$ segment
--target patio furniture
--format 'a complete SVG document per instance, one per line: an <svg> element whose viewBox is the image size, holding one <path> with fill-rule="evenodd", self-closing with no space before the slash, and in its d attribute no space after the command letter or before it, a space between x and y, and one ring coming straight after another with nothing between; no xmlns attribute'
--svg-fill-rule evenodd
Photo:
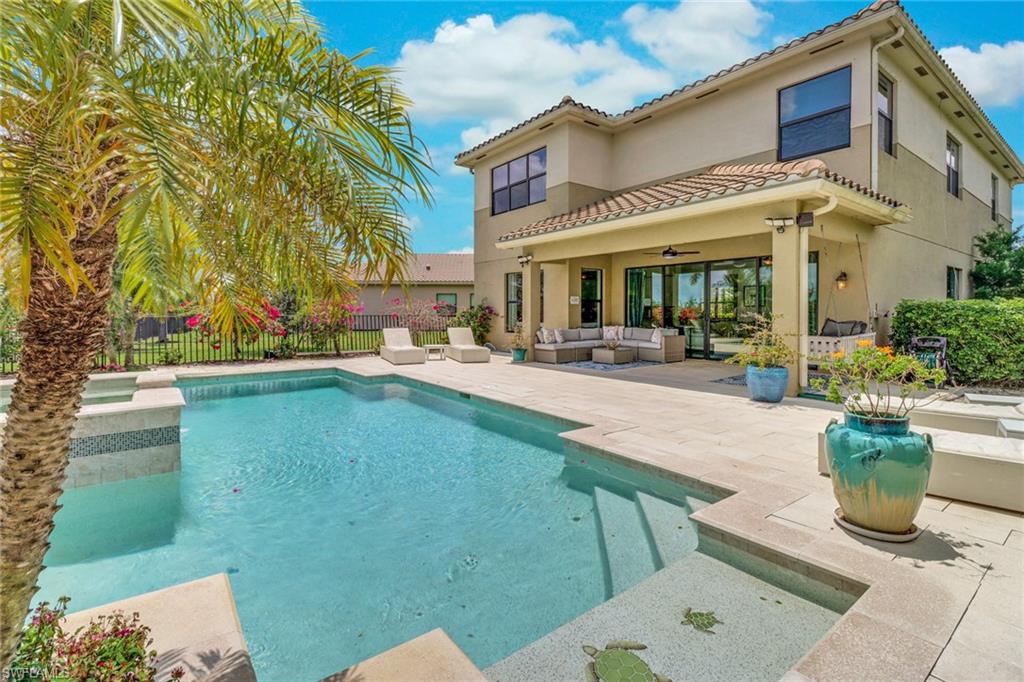
<svg viewBox="0 0 1024 682"><path fill-rule="evenodd" d="M634 347L626 347L620 346L616 348L598 347L593 349L592 354L592 360L597 363L608 364L626 364L634 361L636 350Z"/></svg>
<svg viewBox="0 0 1024 682"><path fill-rule="evenodd" d="M447 329L449 342L444 348L447 356L461 363L485 363L490 361L490 350L484 347L476 345L472 330L467 327L456 327Z"/></svg>
<svg viewBox="0 0 1024 682"><path fill-rule="evenodd" d="M605 347L604 330L609 330L613 327L603 328L582 328L568 329L560 328L554 331L563 339L552 343L543 341L543 336L538 332L534 349L534 357L537 362L554 363L561 363L591 360L595 349ZM665 363L683 361L685 352L685 340L675 328L660 329L661 335L660 340L655 340L655 328L624 327L616 327L620 348L626 348L636 353L633 359Z"/></svg>
<svg viewBox="0 0 1024 682"><path fill-rule="evenodd" d="M429 361L433 359L442 361L446 359L446 344L424 344L423 348L426 353L426 360ZM432 357L432 355L437 357Z"/></svg>
<svg viewBox="0 0 1024 682"><path fill-rule="evenodd" d="M876 333L868 330L867 323L860 321L838 321L828 318L823 325L820 335L812 335L808 337L808 360L812 362L828 361L835 353L841 352L848 355L853 353L859 342L867 340L874 344L876 340Z"/></svg>
<svg viewBox="0 0 1024 682"><path fill-rule="evenodd" d="M380 356L394 365L413 364L421 364L426 362L426 352L423 348L415 346L412 341L409 330L405 328L389 328L383 330L384 343L380 348Z"/></svg>

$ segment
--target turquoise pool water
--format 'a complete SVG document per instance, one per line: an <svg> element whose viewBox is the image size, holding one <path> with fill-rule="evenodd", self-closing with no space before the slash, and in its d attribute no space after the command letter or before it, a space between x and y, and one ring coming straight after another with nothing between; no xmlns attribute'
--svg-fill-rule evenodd
<svg viewBox="0 0 1024 682"><path fill-rule="evenodd" d="M708 503L685 488L564 447L557 433L574 427L438 390L397 383L371 383L314 373L288 378L265 374L245 380L205 380L184 383L182 472L66 491L62 497L39 599L70 595L75 611L219 572L228 572L259 680L271 682L317 680L436 627L442 627L480 668L489 666L634 585L666 565L680 566L697 549L697 533L687 515ZM839 615L794 597L803 606L788 613L798 634L782 654L768 633L755 667L775 680ZM718 563L723 593L739 583ZM763 605L753 592L736 600Z"/></svg>

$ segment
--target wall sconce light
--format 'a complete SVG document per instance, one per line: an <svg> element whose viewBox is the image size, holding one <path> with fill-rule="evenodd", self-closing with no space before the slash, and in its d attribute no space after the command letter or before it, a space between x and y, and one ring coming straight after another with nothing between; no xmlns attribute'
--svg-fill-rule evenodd
<svg viewBox="0 0 1024 682"><path fill-rule="evenodd" d="M841 290L847 288L848 282L848 277L844 270L835 279L837 289Z"/></svg>
<svg viewBox="0 0 1024 682"><path fill-rule="evenodd" d="M779 234L784 233L786 227L793 226L794 224L794 219L790 217L777 218L767 217L764 220L765 224L771 227L774 227Z"/></svg>
<svg viewBox="0 0 1024 682"><path fill-rule="evenodd" d="M527 255L521 255L517 257L517 261L521 267L523 267L530 263L533 259L533 254Z"/></svg>

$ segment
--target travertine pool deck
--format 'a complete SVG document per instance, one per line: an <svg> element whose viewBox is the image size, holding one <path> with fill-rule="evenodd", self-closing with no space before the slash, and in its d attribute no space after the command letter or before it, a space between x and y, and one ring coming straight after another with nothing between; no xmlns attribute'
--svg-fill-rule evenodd
<svg viewBox="0 0 1024 682"><path fill-rule="evenodd" d="M375 357L334 360L300 360L246 365L179 368L179 377L336 367L363 376L397 375L590 425L564 435L569 440L699 487L735 494L692 515L709 537L723 538L789 568L848 582L852 592L869 588L836 625L794 667L786 679L848 680L1024 680L1024 515L928 496L916 522L926 529L920 539L905 545L878 543L849 535L834 525L831 513L836 506L828 479L817 474L817 434L835 413L798 400L774 405L755 403L743 397L619 379L615 377L553 371L496 357L488 364L461 364L451 361L395 367Z"/></svg>

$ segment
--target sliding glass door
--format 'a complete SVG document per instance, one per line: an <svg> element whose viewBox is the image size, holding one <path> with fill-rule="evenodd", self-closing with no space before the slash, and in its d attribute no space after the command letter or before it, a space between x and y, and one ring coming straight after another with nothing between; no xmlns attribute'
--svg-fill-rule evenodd
<svg viewBox="0 0 1024 682"><path fill-rule="evenodd" d="M745 344L748 333L746 328L758 314L770 314L772 293L772 262L769 256L626 269L626 318L628 326L651 327L675 327L686 339L687 357L723 359L737 353ZM809 331L814 334L817 326L818 293L817 252L811 252L809 258Z"/></svg>
<svg viewBox="0 0 1024 682"><path fill-rule="evenodd" d="M581 272L581 326L585 328L593 328L603 326L603 284L602 269L583 268Z"/></svg>
<svg viewBox="0 0 1024 682"><path fill-rule="evenodd" d="M665 267L665 288L666 314L664 326L677 328L680 334L685 336L687 353L694 357L704 357L705 333L706 274L704 263L670 265Z"/></svg>

